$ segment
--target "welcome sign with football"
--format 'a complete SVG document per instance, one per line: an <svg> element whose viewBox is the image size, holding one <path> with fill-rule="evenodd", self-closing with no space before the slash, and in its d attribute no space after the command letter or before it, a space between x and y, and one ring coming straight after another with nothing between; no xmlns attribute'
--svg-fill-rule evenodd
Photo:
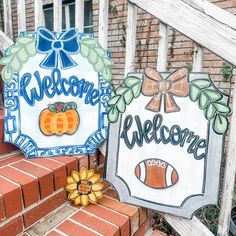
<svg viewBox="0 0 236 236"><path fill-rule="evenodd" d="M121 86L117 88L109 103L110 107L108 118L110 122L106 169L106 179L112 183L119 192L120 200L129 203L184 217L191 218L194 212L204 205L217 204L220 167L224 134L228 127L228 117L230 110L227 104L229 99L214 86L208 74L204 73L189 73L185 67L170 73L161 73L151 68L146 68L144 74L128 74Z"/></svg>
<svg viewBox="0 0 236 236"><path fill-rule="evenodd" d="M91 35L79 33L77 29L73 28L61 33L52 32L41 26L36 32L30 33L25 32L20 35L16 41L16 43L6 50L5 55L0 62L4 67L2 73L2 77L5 82L4 89L5 124L5 141L10 142L18 146L24 153L28 157L43 157L67 155L90 154L94 152L99 144L107 137L108 126L107 117L108 106L107 102L110 96L111 64L107 53Z"/></svg>

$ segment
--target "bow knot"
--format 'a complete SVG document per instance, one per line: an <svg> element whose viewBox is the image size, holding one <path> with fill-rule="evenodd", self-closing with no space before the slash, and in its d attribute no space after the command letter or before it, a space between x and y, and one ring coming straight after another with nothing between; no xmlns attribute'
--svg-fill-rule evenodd
<svg viewBox="0 0 236 236"><path fill-rule="evenodd" d="M186 68L182 68L170 74L165 80L160 73L155 70L151 68L145 68L145 74L142 86L142 91L143 95L148 96L152 96L151 101L147 104L146 109L151 110L155 112L159 112L161 108L161 101L164 96L164 111L167 113L180 111L180 107L175 103L174 96L182 97L186 97L189 93L188 76L188 72Z"/></svg>
<svg viewBox="0 0 236 236"><path fill-rule="evenodd" d="M46 56L41 63L40 66L47 69L57 68L59 63L57 62L60 61L60 65L62 69L68 69L73 67L77 65L73 60L70 55L73 55L78 53L79 49L79 44L77 39L78 35L78 31L74 28L72 28L65 32L60 34L56 33L53 33L45 28L41 27L40 27L37 32L37 43L36 47L38 52L43 54L47 54Z"/></svg>
<svg viewBox="0 0 236 236"><path fill-rule="evenodd" d="M57 50L63 49L63 46L61 41L58 40L54 40L56 41L52 42L52 49Z"/></svg>
<svg viewBox="0 0 236 236"><path fill-rule="evenodd" d="M164 81L166 80L159 82L159 92L163 92L164 93L168 92L171 86L171 85L170 81Z"/></svg>

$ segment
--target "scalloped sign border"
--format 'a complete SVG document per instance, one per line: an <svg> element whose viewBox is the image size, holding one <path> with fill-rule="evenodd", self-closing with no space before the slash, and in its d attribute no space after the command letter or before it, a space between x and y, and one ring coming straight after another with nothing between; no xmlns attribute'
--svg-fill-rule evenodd
<svg viewBox="0 0 236 236"><path fill-rule="evenodd" d="M107 116L108 108L107 101L109 100L111 91L110 84L112 76L111 69L112 62L109 58L109 53L104 49L92 35L79 33L77 29L73 28L61 33L52 32L43 27L39 27L36 32L29 33L25 32L20 35L13 46L5 50L5 56L0 60L0 64L4 66L2 73L2 78L5 82L4 87L4 97L5 117L4 138L6 142L10 142L16 145L22 150L26 157L42 157L90 154L94 153L98 145L107 138L108 125Z"/></svg>
<svg viewBox="0 0 236 236"><path fill-rule="evenodd" d="M221 160L223 151L224 135L227 131L229 124L228 118L231 113L228 103L229 98L215 87L208 73L189 73L185 67L170 73L166 72L160 73L151 68L146 68L144 73L129 73L122 84L115 90L113 95L108 102L110 106L108 114L109 126L109 131L105 177L118 191L120 200L132 204L190 219L200 207L211 204L218 205L218 194Z"/></svg>

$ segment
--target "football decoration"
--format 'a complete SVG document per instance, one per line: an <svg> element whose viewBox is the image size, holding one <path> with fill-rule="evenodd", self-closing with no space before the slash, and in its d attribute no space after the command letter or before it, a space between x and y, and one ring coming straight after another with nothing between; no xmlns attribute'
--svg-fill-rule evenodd
<svg viewBox="0 0 236 236"><path fill-rule="evenodd" d="M149 67L140 73L128 73L122 84L116 88L108 102L109 107L108 118L110 123L107 150L105 180L109 181L118 191L120 201L151 209L157 211L191 219L196 211L203 206L211 204L217 204L221 158L223 149L224 135L228 128L231 110L228 104L228 97L215 87L208 73L189 72L187 68L180 68L172 72L160 72Z"/></svg>
<svg viewBox="0 0 236 236"><path fill-rule="evenodd" d="M73 201L75 205L81 205L85 207L85 206L89 205L89 203L95 204L99 201L97 200L103 197L102 191L104 187L104 185L100 182L100 175L94 173L94 169L87 170L85 167L82 167L79 172L75 170L72 171L70 176L67 177L67 183L65 187L65 191L69 192L68 197L69 200Z"/></svg>
<svg viewBox="0 0 236 236"><path fill-rule="evenodd" d="M41 132L45 135L49 136L55 134L61 136L59 135L66 134L70 135L74 133L75 133L78 128L79 124L79 115L77 111L77 106L75 102L71 102L65 103L61 102L57 102L53 104L49 104L47 109L45 109L40 113L39 120L39 124Z"/></svg>
<svg viewBox="0 0 236 236"><path fill-rule="evenodd" d="M143 183L148 186L157 189L163 189L174 185L178 182L178 178L179 178L178 174L174 167L168 163L162 160L158 159L148 159L141 162L136 166L135 170L135 174L138 179Z"/></svg>

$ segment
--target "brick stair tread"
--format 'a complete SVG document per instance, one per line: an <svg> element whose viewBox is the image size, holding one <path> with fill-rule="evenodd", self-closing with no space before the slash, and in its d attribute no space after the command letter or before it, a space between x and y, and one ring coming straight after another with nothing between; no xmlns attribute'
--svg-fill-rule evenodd
<svg viewBox="0 0 236 236"><path fill-rule="evenodd" d="M99 152L92 155L74 156L66 156L43 159L43 158L26 159L23 154L18 152L9 156L0 155L0 235L7 236L10 232L16 235L25 231L29 235L43 235L47 230L49 235L60 235L60 231L70 235L76 232L84 232L83 235L117 235L124 236L129 235L142 236L138 232L145 232L150 226L151 221L146 209L121 203L117 193L108 182L104 181L105 188L104 197L100 200L98 205L91 205L85 208L72 206L67 200L67 195L63 188L66 180L66 176L70 175L72 170L78 170L83 166L87 168L96 168L96 171L103 175L103 170L104 158ZM48 216L54 219L48 221ZM64 214L63 218L57 217ZM51 225L53 221L55 225ZM36 226L40 223L40 227Z"/></svg>
<svg viewBox="0 0 236 236"><path fill-rule="evenodd" d="M3 140L0 140L0 155L6 154L14 151L18 150L18 147L11 143L4 142Z"/></svg>
<svg viewBox="0 0 236 236"><path fill-rule="evenodd" d="M66 182L66 176L70 175L70 174L73 169L78 170L83 166L89 169L89 158L87 155L79 156L70 156L56 157L48 159L39 158L31 159L26 159L23 154L19 153L8 158L4 158L4 156L0 154L0 177L1 181L0 188L0 222L4 221L13 216L20 213L28 207L38 203L64 187ZM16 203L14 208L12 202Z"/></svg>
<svg viewBox="0 0 236 236"><path fill-rule="evenodd" d="M117 192L112 188L108 182L104 181L105 188L104 197L100 200L98 205L92 205L85 208L81 208L68 204L67 198L67 194L64 189L66 177L70 174L73 169L79 170L83 165L87 168L94 167L102 176L104 159L99 153L89 156L85 155L81 156L70 156L58 157L47 159L26 159L20 152L7 158L0 158L0 177L1 181L0 190L0 236L10 235L9 231L14 235L21 233L28 230L43 218L64 206L70 207L77 213L70 219L66 219L60 223L63 230L67 223L72 225L76 224L77 229L82 227L85 232L97 235L103 231L102 224L107 225L106 229L114 235L127 235L134 234L147 220L147 210L119 202ZM84 217L97 222L97 224L87 225L79 219ZM58 235L59 230L55 226L50 233L52 235Z"/></svg>
<svg viewBox="0 0 236 236"><path fill-rule="evenodd" d="M67 203L62 206L26 231L27 235L35 236L46 235L50 236L59 235L81 235L85 236L88 235L127 236L131 235L142 236L149 230L149 235L158 236L164 236L165 234L159 231L151 231L151 222L152 216L145 214L145 218L142 222L139 220L140 216L140 208L138 207L119 202L117 199L118 196L115 190L110 187L104 192L104 196L97 205L90 205L86 207L76 206L67 202ZM135 221L139 222L136 229ZM111 203L111 205L107 205L107 201Z"/></svg>

